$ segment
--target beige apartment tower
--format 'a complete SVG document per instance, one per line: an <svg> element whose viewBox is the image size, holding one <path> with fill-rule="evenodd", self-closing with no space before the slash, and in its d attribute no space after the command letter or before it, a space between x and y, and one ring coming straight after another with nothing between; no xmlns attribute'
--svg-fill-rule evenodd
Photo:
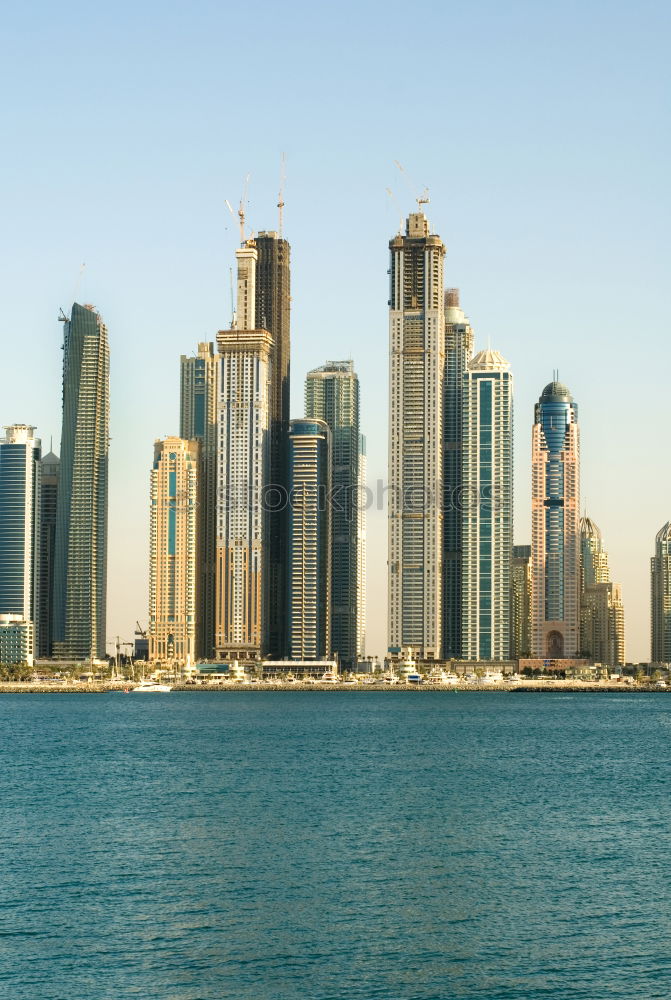
<svg viewBox="0 0 671 1000"><path fill-rule="evenodd" d="M153 467L151 472L150 557L149 661L189 668L195 661L199 588L198 569L199 483L200 441L170 437L155 442Z"/></svg>
<svg viewBox="0 0 671 1000"><path fill-rule="evenodd" d="M580 521L581 543L581 565L580 570L581 590L580 613L580 653L596 662L608 665L622 665L625 661L625 627L621 585L613 583L610 578L609 561L601 531L592 519L586 516Z"/></svg>
<svg viewBox="0 0 671 1000"><path fill-rule="evenodd" d="M390 240L389 332L390 336L390 417L388 518L389 542L388 587L388 623L389 649L393 656L410 645L420 657L437 658L441 657L443 534L442 498L443 468L443 396L445 365L444 242L431 231L427 217L420 211L409 215L404 232Z"/></svg>
<svg viewBox="0 0 671 1000"><path fill-rule="evenodd" d="M269 523L266 492L270 470L270 403L273 339L267 330L255 328L255 272L257 252L251 240L236 252L238 260L238 300L236 328L220 331L217 337L220 365L217 410L217 449L215 651L218 658L254 661L265 656L268 650L269 587Z"/></svg>

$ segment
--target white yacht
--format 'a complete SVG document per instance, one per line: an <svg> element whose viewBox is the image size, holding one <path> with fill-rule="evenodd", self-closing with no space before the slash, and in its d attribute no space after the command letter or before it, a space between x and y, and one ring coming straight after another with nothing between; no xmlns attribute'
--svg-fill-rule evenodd
<svg viewBox="0 0 671 1000"><path fill-rule="evenodd" d="M133 693L167 693L172 690L172 686L149 680L143 680L133 689Z"/></svg>

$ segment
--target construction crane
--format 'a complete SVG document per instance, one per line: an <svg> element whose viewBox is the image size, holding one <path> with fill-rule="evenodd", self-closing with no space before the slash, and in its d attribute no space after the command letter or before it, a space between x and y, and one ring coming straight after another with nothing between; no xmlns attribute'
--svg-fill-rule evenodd
<svg viewBox="0 0 671 1000"><path fill-rule="evenodd" d="M245 230L246 208L248 200L248 188L251 175L248 173L245 178L242 192L237 212L234 211L228 199L225 199L225 203L231 215L234 219L237 214L239 227L240 240L240 244L244 245L246 241Z"/></svg>
<svg viewBox="0 0 671 1000"><path fill-rule="evenodd" d="M283 197L286 180L286 154L282 152L281 157L280 184L277 207L278 209L278 235L281 240L283 233L283 211L285 204Z"/></svg>
<svg viewBox="0 0 671 1000"><path fill-rule="evenodd" d="M417 185L412 180L403 166L396 160L393 160L395 166L399 169L410 189L418 205L419 211L422 211L421 206L430 202L428 187L425 186L420 196L414 195L417 190Z"/></svg>
<svg viewBox="0 0 671 1000"><path fill-rule="evenodd" d="M146 630L143 630L139 622L140 621L136 621L136 630L135 635L137 636L138 635L143 638L146 638L147 632L146 634Z"/></svg>

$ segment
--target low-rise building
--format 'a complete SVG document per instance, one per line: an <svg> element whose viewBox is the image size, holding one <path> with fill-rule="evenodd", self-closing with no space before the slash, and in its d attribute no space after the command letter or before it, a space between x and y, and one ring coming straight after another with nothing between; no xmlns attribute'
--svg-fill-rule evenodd
<svg viewBox="0 0 671 1000"><path fill-rule="evenodd" d="M33 622L25 619L20 615L6 614L0 614L0 665L25 664L32 667L34 663L34 627Z"/></svg>

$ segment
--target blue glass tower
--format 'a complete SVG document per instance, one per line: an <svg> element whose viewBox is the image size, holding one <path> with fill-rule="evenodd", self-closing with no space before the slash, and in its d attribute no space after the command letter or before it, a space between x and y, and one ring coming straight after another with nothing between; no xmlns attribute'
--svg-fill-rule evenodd
<svg viewBox="0 0 671 1000"><path fill-rule="evenodd" d="M0 440L0 614L13 615L37 625L37 611L39 588L39 555L40 440L34 437L34 428L27 425L14 425L5 428L6 437Z"/></svg>
<svg viewBox="0 0 671 1000"><path fill-rule="evenodd" d="M556 380L545 387L536 406L532 440L532 556L533 560L532 583L533 655L540 658L569 658L578 655L580 641L579 625L580 559L579 457L578 409L566 386Z"/></svg>

